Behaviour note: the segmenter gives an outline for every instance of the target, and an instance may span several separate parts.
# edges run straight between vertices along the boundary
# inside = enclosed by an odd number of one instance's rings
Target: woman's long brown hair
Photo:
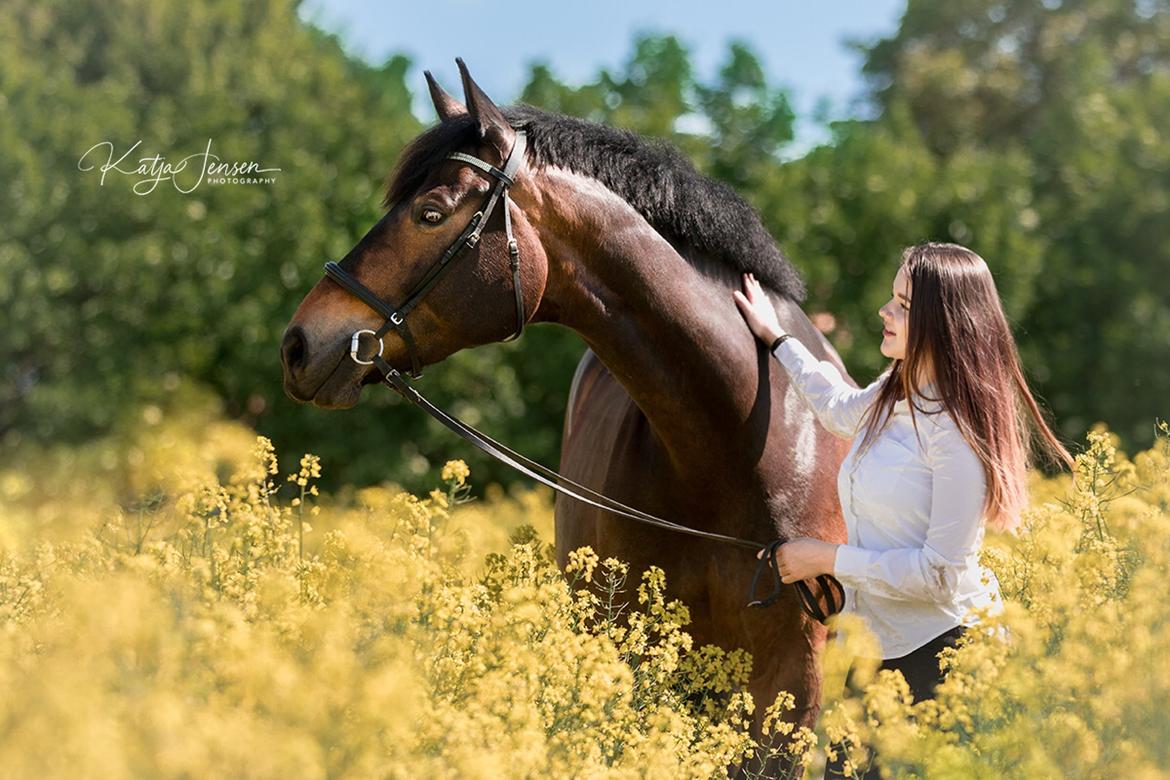
[[[867,429],[859,449],[866,450],[888,421],[895,403],[904,398],[921,398],[930,402],[941,401],[982,463],[988,488],[984,508],[988,523],[1001,530],[1014,530],[1028,501],[1027,471],[1033,464],[1032,440],[1027,423],[1030,416],[1042,448],[1051,459],[1075,471],[1074,459],[1052,431],[1031,392],[1021,369],[1018,351],[989,268],[977,253],[956,244],[929,242],[907,248],[903,253],[901,266],[910,282],[911,303],[905,359],[895,359],[885,372],[887,376],[863,423]],[[930,398],[921,393],[918,382],[924,366],[932,366],[938,398]],[[911,419],[917,434],[916,403],[909,403]]]

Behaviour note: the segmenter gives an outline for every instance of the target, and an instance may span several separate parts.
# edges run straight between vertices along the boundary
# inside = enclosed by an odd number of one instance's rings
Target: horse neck
[[[727,463],[728,468],[758,465],[770,417],[766,412],[773,373],[731,296],[739,283],[737,271],[689,262],[622,199],[593,179],[555,168],[546,168],[536,175],[540,197],[517,199],[526,217],[540,235],[549,266],[548,282],[535,319],[556,322],[577,331],[632,397],[666,447],[677,467],[695,473],[711,472],[713,447],[742,457],[743,463]]]

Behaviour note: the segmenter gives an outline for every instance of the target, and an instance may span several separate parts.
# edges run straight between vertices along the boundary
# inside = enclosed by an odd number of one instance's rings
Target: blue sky
[[[826,137],[811,116],[819,99],[828,99],[833,117],[854,115],[853,99],[861,92],[860,57],[844,45],[850,39],[870,40],[893,33],[904,9],[905,0],[827,0],[820,2],[713,0],[599,0],[583,3],[559,3],[522,0],[491,4],[474,0],[430,0],[426,2],[376,2],[357,0],[304,0],[301,17],[340,34],[349,51],[378,64],[394,52],[408,54],[416,65],[410,74],[416,98],[415,113],[425,121],[433,118],[421,71],[428,68],[449,91],[460,95],[455,56],[463,57],[475,79],[496,102],[509,103],[518,97],[533,62],[545,61],[558,79],[573,85],[593,80],[601,67],[618,69],[630,55],[634,36],[639,32],[674,33],[688,48],[700,80],[709,80],[716,72],[732,40],[746,41],[761,59],[772,84],[788,88],[799,118],[796,148],[807,148]]]

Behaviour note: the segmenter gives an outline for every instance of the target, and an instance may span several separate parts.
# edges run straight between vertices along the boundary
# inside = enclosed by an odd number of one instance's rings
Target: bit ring
[[[382,339],[378,337],[375,331],[367,329],[362,329],[353,333],[351,338],[350,355],[353,361],[360,365],[371,365],[375,362],[374,359],[366,360],[361,359],[359,355],[361,336],[364,334],[368,334],[377,338],[378,347],[378,351],[374,358],[381,357],[384,351],[384,343]]]

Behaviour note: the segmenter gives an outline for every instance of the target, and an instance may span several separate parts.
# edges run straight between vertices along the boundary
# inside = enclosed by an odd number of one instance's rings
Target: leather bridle
[[[749,590],[749,607],[768,607],[783,595],[781,575],[775,562],[775,551],[786,540],[778,539],[766,544],[740,538],[687,527],[628,506],[576,482],[510,449],[442,410],[423,397],[402,374],[385,360],[383,336],[392,328],[397,328],[408,348],[412,365],[410,377],[421,378],[421,367],[415,342],[406,323],[406,316],[434,286],[453,260],[465,249],[476,247],[497,203],[502,203],[510,267],[512,271],[516,302],[517,330],[503,341],[518,339],[523,330],[525,318],[519,270],[519,249],[513,236],[508,205],[508,191],[525,156],[526,133],[517,129],[515,142],[502,170],[473,156],[458,152],[448,153],[447,158],[467,163],[495,178],[495,184],[483,209],[475,213],[459,237],[430,268],[400,307],[395,309],[333,261],[324,265],[327,276],[383,316],[386,320],[377,330],[361,329],[351,334],[350,357],[358,365],[376,365],[388,386],[491,456],[559,492],[596,507],[661,528],[754,550],[766,549],[766,554],[758,563]],[[829,573],[816,576],[829,607],[828,612],[823,611],[808,585],[803,580],[794,582],[804,611],[822,624],[844,607],[844,591],[839,581]],[[772,568],[775,586],[773,592],[762,598],[756,598],[756,589],[763,572]],[[377,352],[367,359],[361,357],[361,340],[367,334],[377,341]]]
[[[503,170],[473,156],[459,152],[449,153],[448,157],[471,165],[497,179],[484,207],[474,214],[461,234],[432,266],[407,296],[407,301],[396,309],[385,303],[380,297],[334,262],[325,264],[325,273],[333,280],[385,317],[385,321],[377,330],[363,329],[357,331],[351,336],[350,355],[360,365],[379,364],[384,348],[383,337],[392,328],[397,328],[407,347],[412,365],[410,376],[416,380],[422,376],[416,343],[406,322],[406,316],[438,282],[451,263],[463,250],[476,247],[497,203],[502,205],[510,268],[512,272],[516,307],[517,327],[516,332],[502,341],[510,341],[520,337],[525,323],[525,316],[519,267],[519,249],[512,232],[507,190],[514,182],[515,175],[524,159],[526,147],[526,131],[517,130],[514,143]],[[378,342],[378,353],[371,359],[365,360],[360,357],[361,336],[369,334]]]

